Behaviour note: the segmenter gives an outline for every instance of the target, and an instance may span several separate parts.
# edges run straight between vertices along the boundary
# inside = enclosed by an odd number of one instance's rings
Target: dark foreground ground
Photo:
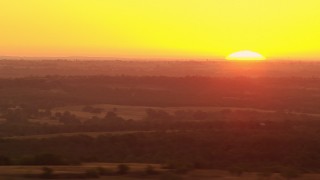
[[[266,174],[254,172],[249,172],[238,174],[232,172],[216,170],[194,170],[186,172],[176,172],[172,170],[164,169],[160,165],[154,164],[127,164],[130,168],[128,172],[124,174],[98,174],[92,173],[94,169],[104,169],[110,171],[117,171],[117,164],[107,163],[92,163],[79,166],[47,166],[46,168],[52,169],[52,173],[49,177],[44,175],[43,167],[39,166],[6,166],[1,168],[0,173],[0,178],[4,180],[14,180],[47,179],[73,180],[80,179],[88,179],[92,180],[96,179],[107,180],[111,179],[114,180],[136,180],[140,179],[153,180],[207,180],[211,179],[220,180],[284,180],[288,178],[286,175],[279,173],[274,173]],[[305,174],[294,177],[288,177],[289,179],[306,180],[317,180],[320,178],[320,174],[310,173]],[[154,168],[152,173],[146,171],[146,168],[151,166]]]

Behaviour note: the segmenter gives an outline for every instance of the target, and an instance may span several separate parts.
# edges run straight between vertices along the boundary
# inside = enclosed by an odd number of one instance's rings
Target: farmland
[[[270,74],[250,74],[246,76],[238,76],[234,74],[229,76],[221,75],[233,69],[225,70],[211,76],[177,76],[144,76],[143,71],[138,75],[121,75],[109,74],[83,75],[73,70],[75,66],[83,68],[82,62],[64,62],[52,61],[47,64],[69,64],[69,74],[53,75],[50,69],[45,77],[35,69],[33,76],[26,76],[27,70],[22,70],[22,77],[8,77],[2,73],[0,84],[0,175],[9,178],[39,178],[42,173],[53,173],[51,178],[61,179],[66,178],[92,178],[100,166],[113,172],[106,175],[99,175],[101,179],[138,179],[142,177],[148,179],[168,179],[172,178],[193,179],[277,179],[290,178],[317,179],[320,168],[319,160],[320,95],[320,78],[298,68],[315,65],[309,62],[300,66],[299,62],[292,62],[293,68],[291,75],[283,76],[267,69],[269,63],[253,64],[249,66],[258,66]],[[123,176],[116,173],[120,163],[130,167],[130,171]],[[153,164],[150,172],[154,170],[158,173],[146,175],[147,164]],[[277,68],[283,68],[278,73],[285,71],[288,64],[284,63]],[[34,62],[39,69],[44,68],[43,62]],[[154,62],[160,69],[167,62]],[[195,68],[204,64],[210,66],[210,62],[203,62],[199,64],[195,63]],[[13,69],[20,67],[24,63],[28,64],[32,62],[20,62]],[[98,66],[111,62],[92,62]],[[230,68],[232,64],[216,62]],[[129,65],[140,66],[144,62],[138,62]],[[119,72],[125,72],[119,66]],[[200,73],[196,69],[190,72]],[[247,69],[249,64],[242,64]],[[185,62],[185,66],[193,62]],[[0,63],[12,63],[4,61]],[[299,74],[293,74],[297,70]]]
[[[98,178],[102,180],[106,179],[123,180],[135,180],[143,178],[143,179],[152,180],[178,179],[191,180],[210,180],[208,179],[225,180],[229,179],[236,180],[255,180],[259,179],[278,180],[285,180],[285,177],[281,176],[281,174],[277,173],[266,175],[261,174],[253,172],[248,173],[244,173],[240,175],[236,175],[231,173],[227,171],[213,170],[195,170],[190,172],[186,174],[176,174],[169,170],[163,169],[160,165],[154,164],[136,164],[130,163],[126,165],[130,166],[130,173],[123,175],[103,175]],[[59,175],[63,175],[67,177],[71,175],[80,175],[85,174],[88,170],[93,169],[107,169],[111,171],[116,171],[119,164],[109,163],[90,163],[79,166],[46,166],[52,169],[54,174]],[[31,178],[25,177],[22,176],[33,175],[38,175],[43,173],[43,167],[37,166],[7,166],[1,168],[0,173],[0,178],[7,180],[26,180]],[[299,180],[316,180],[320,178],[320,175],[308,173],[294,179]],[[146,174],[146,167],[150,167],[150,166],[154,167],[154,171],[158,173],[155,174]],[[97,179],[88,177],[87,179]]]

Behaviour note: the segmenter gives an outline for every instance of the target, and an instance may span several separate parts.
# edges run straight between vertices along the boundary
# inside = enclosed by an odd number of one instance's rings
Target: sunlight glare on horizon
[[[233,60],[240,61],[256,61],[267,60],[265,59],[267,58],[262,55],[256,52],[255,52],[248,50],[241,50],[243,51],[239,51],[231,54],[226,57],[226,60],[230,60],[235,61]]]
[[[0,56],[88,56],[150,58],[154,57],[171,58],[224,58],[231,52],[235,52],[244,49],[251,49],[268,57],[283,59],[288,58],[308,58],[314,59],[319,57],[320,48],[319,44],[320,20],[320,1],[316,0],[236,0],[191,0],[187,1],[181,0],[121,0],[113,1],[91,0],[0,0]]]

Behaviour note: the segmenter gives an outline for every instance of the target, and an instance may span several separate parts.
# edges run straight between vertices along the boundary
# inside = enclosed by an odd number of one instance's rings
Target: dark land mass
[[[23,165],[27,166],[68,165],[97,162],[110,163],[152,163],[161,164],[165,168],[184,173],[194,169],[221,169],[236,174],[244,172],[279,173],[291,173],[292,177],[301,173],[318,173],[320,169],[320,79],[316,72],[319,62],[266,62],[244,63],[222,62],[159,62],[83,61],[1,61],[0,98],[0,165]],[[138,107],[145,107],[143,115],[138,119],[121,116],[124,108],[133,114]],[[105,109],[103,103],[115,108]],[[80,108],[76,114],[72,107]]]
[[[289,77],[293,76],[302,77],[318,77],[319,75],[320,62],[314,61],[310,62],[296,61],[274,61],[252,62],[241,62],[219,61],[131,61],[111,60],[107,61],[97,60],[89,60],[85,61],[75,60],[71,61],[65,60],[9,60],[4,59],[0,61],[0,77],[18,77],[35,76],[58,75],[68,76],[75,75],[89,76],[92,75],[112,75],[151,76],[177,76],[181,77],[188,76],[216,76],[231,77],[236,76],[267,77]]]

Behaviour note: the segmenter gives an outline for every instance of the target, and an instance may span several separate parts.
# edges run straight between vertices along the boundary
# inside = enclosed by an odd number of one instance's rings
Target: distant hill
[[[122,75],[145,76],[172,76],[176,77],[193,76],[215,76],[230,77],[239,76],[262,77],[319,77],[320,62],[312,61],[275,61],[253,62],[243,62],[217,61],[149,61],[115,60],[105,60],[99,59],[93,60],[77,59],[77,57],[62,59],[54,59],[56,58],[47,59],[38,57],[33,59],[32,57],[26,59],[22,57],[2,57],[0,60],[0,77],[16,77],[35,76],[58,75],[70,76],[73,75]]]

